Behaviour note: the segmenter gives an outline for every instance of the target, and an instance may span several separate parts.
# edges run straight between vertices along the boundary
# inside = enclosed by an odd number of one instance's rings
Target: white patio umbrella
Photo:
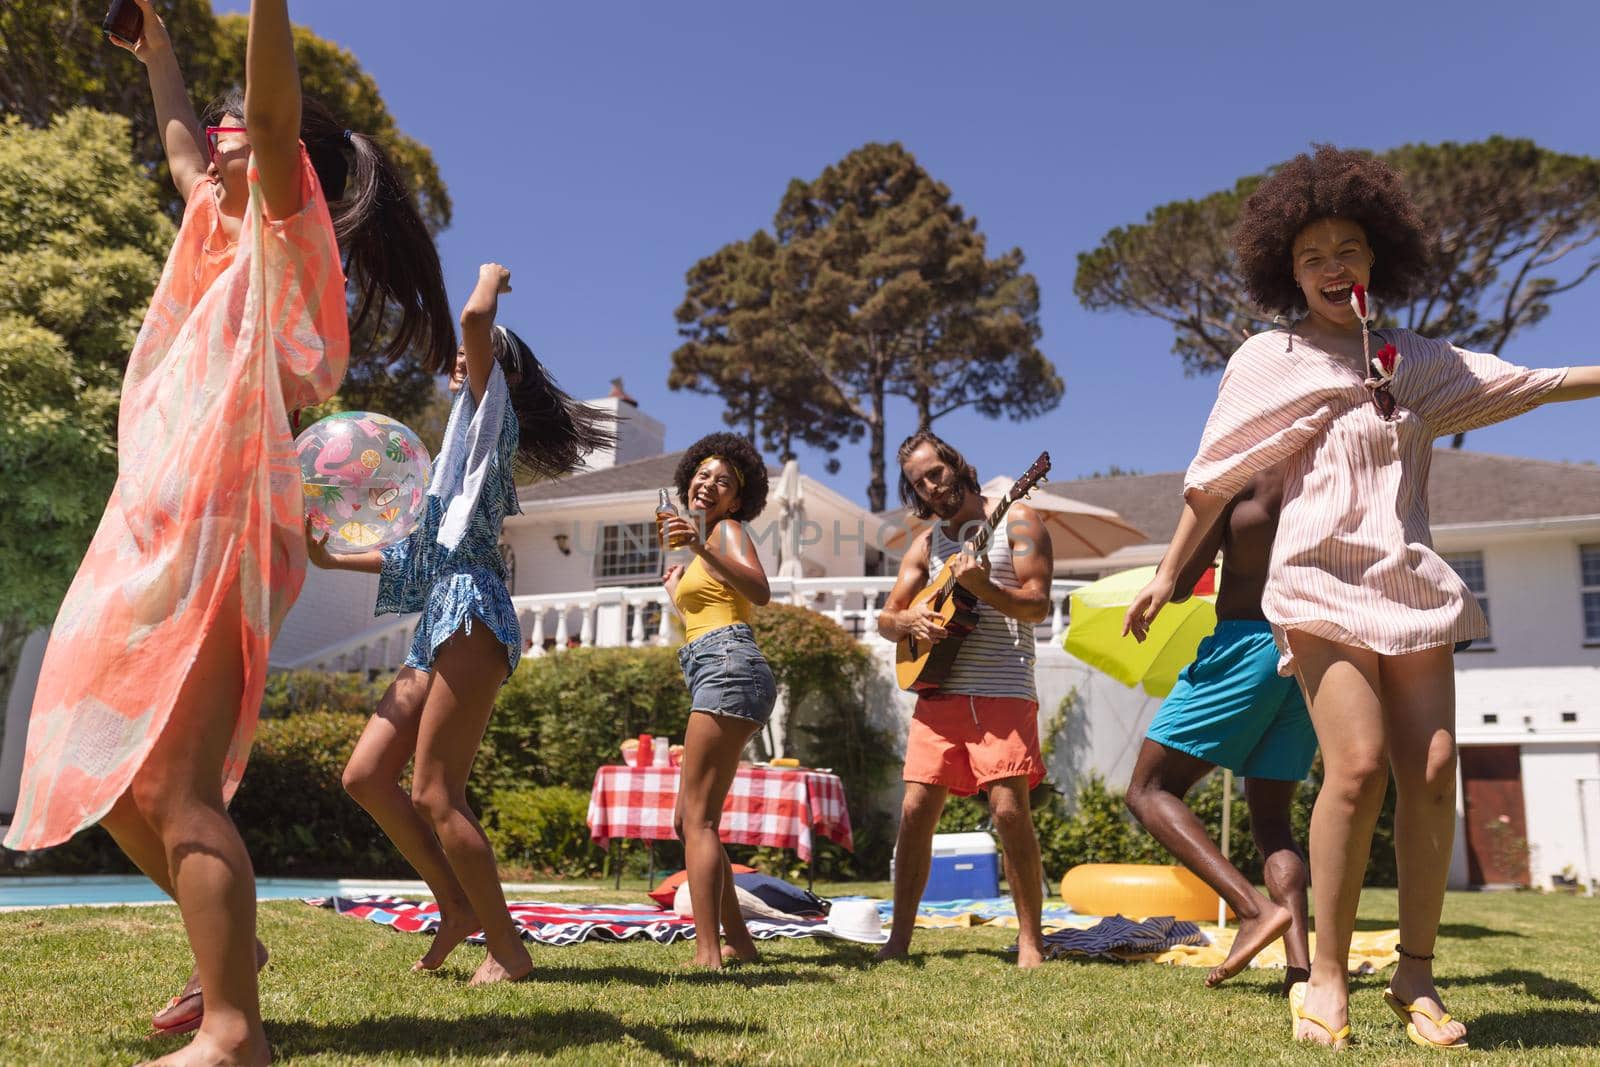
[[[780,577],[801,578],[803,574],[798,542],[804,519],[804,503],[798,461],[792,459],[785,462],[777,483],[774,496],[779,509],[779,561],[776,573]]]
[[[1058,559],[1105,556],[1123,547],[1146,543],[1149,539],[1145,533],[1129,523],[1113,510],[1055,494],[1036,488],[1024,499],[1039,514],[1051,536],[1054,556]],[[909,511],[901,510],[884,516],[897,529],[883,541],[890,551],[902,551],[929,521],[915,518]],[[996,476],[981,486],[982,495],[992,500],[997,499],[1012,487],[1014,479]]]

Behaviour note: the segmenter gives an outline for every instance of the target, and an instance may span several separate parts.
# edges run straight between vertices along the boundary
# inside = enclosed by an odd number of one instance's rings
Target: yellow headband
[[[721,461],[728,467],[733,474],[740,489],[744,488],[745,480],[740,468],[725,457],[713,454],[706,457],[698,465],[696,473],[712,461]]]

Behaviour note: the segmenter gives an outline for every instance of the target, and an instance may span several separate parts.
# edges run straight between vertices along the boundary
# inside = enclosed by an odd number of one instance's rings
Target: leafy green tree
[[[827,441],[865,436],[869,443],[869,504],[880,511],[886,505],[886,412],[890,397],[910,402],[923,429],[954,411],[971,406],[988,417],[1027,418],[1056,406],[1064,386],[1039,349],[1038,291],[1018,249],[989,259],[985,239],[973,220],[900,144],[865,144],[811,181],[792,180],[774,219],[774,231],[726,247],[691,270],[689,297],[677,315],[689,342],[674,353],[674,387],[701,387],[722,393],[735,424],[754,415],[763,427],[809,443],[804,426]]]
[[[77,107],[37,130],[13,115],[0,124],[0,431],[0,643],[0,717],[26,635],[36,627],[49,624],[105,507],[116,472],[116,420],[122,370],[174,236],[174,226],[160,210],[157,189],[126,150],[131,125],[124,119]]]
[[[697,263],[688,273],[688,295],[676,314],[685,343],[674,352],[668,386],[723,397],[725,421],[786,461],[795,457],[796,442],[828,452],[836,451],[841,440],[859,441],[862,429],[826,390],[818,391],[815,375],[797,357],[796,348],[774,318],[772,299],[779,247],[766,231],[759,231],[746,241],[731,243]],[[828,460],[830,471],[838,469],[838,460]]]
[[[1502,352],[1517,333],[1545,318],[1556,296],[1572,291],[1600,271],[1600,159],[1554,152],[1527,140],[1495,137],[1474,144],[1403,145],[1379,155],[1398,169],[1423,218],[1434,228],[1431,240],[1433,264],[1426,290],[1408,305],[1378,308],[1386,325],[1400,325],[1474,349]],[[1173,348],[1189,373],[1219,370],[1244,338],[1270,325],[1264,312],[1250,305],[1236,271],[1228,240],[1244,202],[1266,175],[1246,176],[1231,189],[1155,207],[1141,223],[1111,229],[1096,249],[1080,254],[1074,288],[1083,306],[1095,310],[1117,309],[1158,318],[1174,328]]]
[[[172,190],[156,128],[146,77],[136,58],[103,40],[98,26],[104,9],[72,0],[0,5],[0,108],[34,126],[43,126],[70,107],[83,105],[129,117],[133,155],[157,185],[161,203],[175,221],[181,217],[182,205]],[[298,26],[293,31],[303,90],[326,104],[353,128],[378,139],[409,174],[425,221],[436,234],[449,224],[451,201],[430,150],[399,130],[374,81],[349,51]],[[198,107],[242,82],[248,23],[245,15],[214,16],[207,0],[171,0],[160,5],[191,94]],[[377,356],[391,321],[370,321],[352,341],[352,360],[339,400],[345,408],[379,410],[405,421],[421,411],[432,395],[432,379],[412,360],[385,362]]]

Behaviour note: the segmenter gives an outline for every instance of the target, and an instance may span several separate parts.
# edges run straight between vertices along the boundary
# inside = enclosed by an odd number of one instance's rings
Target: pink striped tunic
[[[1487,635],[1487,622],[1463,582],[1431,548],[1427,487],[1434,439],[1503,421],[1528,410],[1563,381],[1566,369],[1530,369],[1401,330],[1373,331],[1372,348],[1393,342],[1402,355],[1390,390],[1402,409],[1393,423],[1382,420],[1357,369],[1298,336],[1277,330],[1255,335],[1238,348],[1226,368],[1197,453],[1187,472],[1184,488],[1232,498],[1256,472],[1285,461],[1285,495],[1262,606],[1278,640],[1281,674],[1293,673],[1286,632],[1292,629],[1388,655],[1399,655]]]

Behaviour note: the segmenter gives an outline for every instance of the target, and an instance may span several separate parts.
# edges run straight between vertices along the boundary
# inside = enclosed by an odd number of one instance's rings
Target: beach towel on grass
[[[524,939],[548,945],[569,945],[592,939],[618,941],[642,938],[664,944],[694,937],[694,922],[651,904],[558,904],[540,901],[511,902],[507,907]],[[307,898],[305,903],[410,933],[434,933],[439,926],[439,911],[436,903],[381,896]],[[783,922],[751,919],[746,923],[753,938],[759,940],[829,936],[824,920],[795,920]],[[474,943],[483,944],[481,932],[468,939]]]
[[[1347,960],[1347,972],[1352,975],[1372,974],[1398,963],[1399,929],[1391,928],[1386,930],[1358,931],[1353,935]],[[1220,929],[1212,925],[1201,927],[1210,944],[1176,945],[1154,957],[1152,962],[1210,968],[1223,963],[1237,932],[1236,928]],[[1250,962],[1253,968],[1281,969],[1287,966],[1283,941],[1279,939],[1266,947]],[[1314,956],[1316,936],[1313,932],[1310,936],[1311,951]]]
[[[1068,956],[1084,956],[1122,961],[1131,957],[1162,953],[1178,945],[1198,945],[1207,943],[1206,937],[1194,922],[1176,920],[1170,916],[1150,918],[1137,922],[1118,915],[1102,919],[1092,926],[1081,929],[1060,929],[1044,935],[1045,955],[1048,960]]]
[[[1014,929],[1018,927],[1014,901],[1008,896],[991,898],[973,898],[920,903],[915,926],[925,929],[958,928],[985,926]],[[1042,927],[1047,930],[1067,926],[1092,924],[1097,918],[1078,915],[1065,902],[1046,902],[1042,908]],[[892,921],[893,903],[884,901],[879,904],[880,915],[886,923]]]

